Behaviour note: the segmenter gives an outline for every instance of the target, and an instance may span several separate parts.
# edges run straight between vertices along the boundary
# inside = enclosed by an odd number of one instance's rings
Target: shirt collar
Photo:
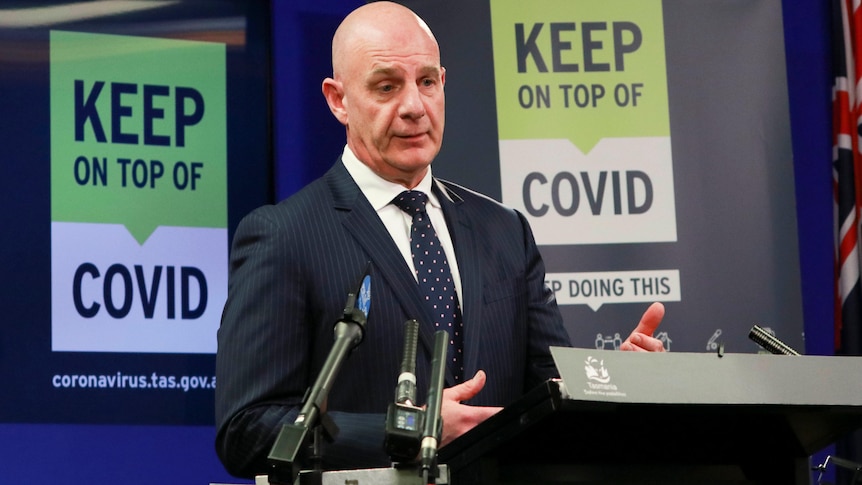
[[[358,159],[349,147],[345,146],[341,159],[344,166],[372,206],[376,212],[390,204],[393,199],[406,189],[401,185],[387,181],[375,173],[366,165]],[[411,190],[422,191],[428,195],[429,204],[440,209],[440,204],[436,196],[431,189],[433,181],[431,167],[429,166],[426,174],[417,186]]]

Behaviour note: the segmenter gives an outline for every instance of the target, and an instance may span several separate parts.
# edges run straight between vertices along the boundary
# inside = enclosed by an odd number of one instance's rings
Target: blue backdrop
[[[829,43],[830,20],[828,3],[818,0],[783,0],[793,144],[806,344],[806,354],[831,355],[833,306],[831,158],[831,91]],[[179,484],[239,481],[225,474],[213,451],[214,429],[210,426],[134,426],[27,424],[0,424],[0,483],[54,484],[137,483]],[[341,150],[344,132],[328,112],[320,92],[320,82],[329,72],[329,37],[342,16],[362,2],[342,0],[273,1],[273,51],[274,183],[276,198],[286,197],[327,169]],[[26,392],[26,389],[2,389],[2,394]],[[7,282],[6,291],[15,291]],[[4,281],[15,281],[7,276]]]

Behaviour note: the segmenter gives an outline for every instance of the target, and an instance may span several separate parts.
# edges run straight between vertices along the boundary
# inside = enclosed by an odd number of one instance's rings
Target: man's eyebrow
[[[395,75],[398,71],[397,69],[390,67],[377,67],[372,70],[371,73],[372,76],[390,76]]]
[[[422,67],[419,71],[427,76],[429,75],[433,77],[439,77],[441,72],[440,67],[433,65]]]
[[[371,70],[371,76],[378,77],[394,76],[399,74],[402,70],[392,67],[380,66],[382,67],[377,67]],[[430,75],[435,77],[440,75],[441,70],[438,66],[430,65],[429,66],[425,66],[419,69],[419,73],[425,76],[429,76]]]

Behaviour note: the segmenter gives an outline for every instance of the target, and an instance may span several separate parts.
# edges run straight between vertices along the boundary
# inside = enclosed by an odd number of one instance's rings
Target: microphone
[[[365,326],[370,306],[370,276],[371,266],[369,262],[356,290],[349,293],[342,316],[334,326],[335,341],[312,387],[308,389],[304,398],[302,408],[292,424],[284,424],[277,437],[268,456],[271,467],[269,478],[270,483],[277,484],[293,485],[300,473],[299,464],[300,454],[312,431],[313,438],[311,460],[318,469],[320,459],[318,438],[321,430],[329,441],[333,441],[338,431],[337,426],[325,413],[325,402],[340,369],[352,350],[364,339]]]
[[[405,322],[404,339],[404,350],[402,364],[395,395],[395,402],[390,404],[387,410],[384,446],[387,452],[393,461],[412,461],[418,456],[424,421],[424,410],[415,405],[416,378],[415,373],[416,350],[418,341],[419,323],[415,320],[409,320]]]
[[[362,315],[358,317],[363,319],[363,327],[370,311],[371,299],[371,263],[368,261],[364,275],[355,294],[348,294],[348,298],[343,317],[348,320],[348,312],[352,317],[354,310],[360,311]]]
[[[416,401],[416,381],[415,370],[419,328],[419,323],[415,320],[410,320],[405,323],[404,349],[400,376],[399,374],[395,401],[396,403],[414,405]]]
[[[423,483],[429,483],[429,479],[434,479],[435,484],[438,472],[436,464],[438,443],[442,429],[442,418],[441,413],[442,397],[445,381],[445,363],[447,354],[449,337],[445,329],[435,332],[435,342],[432,360],[432,364],[425,423],[421,443],[421,465],[420,472],[423,478]]]
[[[749,338],[756,343],[771,353],[779,355],[800,355],[799,353],[789,346],[757,325],[755,325],[750,329]]]

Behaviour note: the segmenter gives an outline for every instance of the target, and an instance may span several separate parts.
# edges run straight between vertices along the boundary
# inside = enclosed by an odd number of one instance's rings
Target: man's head
[[[334,34],[332,50],[333,77],[324,79],[322,89],[332,113],[346,128],[348,145],[358,158],[384,179],[412,188],[420,181],[440,149],[444,126],[444,94],[445,72],[440,63],[439,47],[428,26],[406,7],[391,2],[375,2],[359,7],[346,17]]]

